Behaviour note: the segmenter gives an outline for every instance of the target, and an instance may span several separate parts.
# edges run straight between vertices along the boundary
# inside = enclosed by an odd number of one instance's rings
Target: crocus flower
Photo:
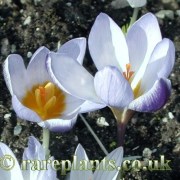
[[[90,162],[86,153],[83,147],[79,144],[76,149],[75,153],[76,159],[74,163],[73,161],[72,167],[72,171],[71,169],[69,180],[75,180],[73,179],[80,180],[116,180],[117,176],[118,176],[119,170],[118,168],[120,168],[123,158],[123,149],[124,148],[120,147],[114,150],[105,157],[104,160],[101,161],[94,173],[93,173],[91,169],[92,165],[90,165]],[[81,169],[83,162],[85,162],[85,160],[88,165],[88,169],[84,170]],[[111,160],[111,165],[110,163]]]
[[[50,165],[47,166],[47,170],[40,170],[42,171],[35,170],[31,170],[31,165],[33,165],[29,163],[27,167],[27,170],[21,170],[20,166],[14,154],[9,147],[5,144],[0,142],[0,157],[3,158],[3,162],[0,163],[2,163],[8,168],[12,167],[12,169],[6,170],[2,168],[0,168],[0,171],[1,179],[6,180],[12,180],[16,179],[21,180],[49,180],[49,179],[53,180],[57,180],[56,175],[56,171],[52,169]],[[45,155],[44,149],[35,137],[31,136],[30,138],[29,136],[28,146],[25,150],[23,154],[23,161],[30,160],[37,160],[42,161],[46,160]],[[53,157],[50,158],[53,159]],[[6,155],[6,159],[5,157]]]
[[[48,63],[48,68],[57,79],[59,85],[65,90],[76,97],[96,103],[103,104],[110,107],[120,109],[129,109],[142,112],[153,112],[161,108],[166,102],[170,95],[171,85],[170,81],[167,79],[174,65],[175,51],[172,41],[166,38],[162,39],[158,23],[156,18],[153,14],[149,13],[145,15],[135,22],[129,30],[125,37],[118,25],[107,15],[102,12],[96,19],[89,36],[89,48],[91,56],[98,70],[94,77],[81,65],[76,61],[69,57],[55,53],[49,53]],[[67,82],[73,82],[71,84]]]
[[[13,54],[9,55],[5,61],[4,66],[4,75],[7,86],[12,96],[12,104],[15,111],[17,115],[22,119],[39,123],[37,124],[52,131],[59,131],[63,132],[68,130],[72,128],[76,121],[78,110],[84,101],[76,98],[69,94],[65,92],[54,84],[51,78],[47,72],[46,64],[46,60],[47,56],[50,51],[45,47],[40,47],[34,54],[31,59],[26,69],[23,60],[21,56],[17,54]],[[85,38],[78,38],[70,41],[61,46],[58,51],[62,53],[66,53],[70,57],[76,58],[78,62],[82,62],[84,55],[86,46],[86,42]]]
[[[129,4],[132,8],[136,8],[145,6],[147,2],[147,0],[127,0]]]

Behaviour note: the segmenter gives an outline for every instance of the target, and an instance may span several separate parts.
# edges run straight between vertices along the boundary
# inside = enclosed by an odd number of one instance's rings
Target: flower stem
[[[112,111],[117,121],[117,138],[118,146],[123,146],[124,144],[124,139],[126,127],[129,120],[133,117],[134,113],[134,111],[126,109],[122,111],[118,109],[114,108],[111,108]]]
[[[83,116],[84,115],[80,114],[79,115],[86,126],[95,139],[99,145],[101,149],[105,154],[106,155],[108,155],[108,152],[98,137],[90,126],[86,120]]]
[[[133,23],[137,20],[138,14],[140,8],[134,8],[133,13],[133,15],[130,22],[129,27],[130,28]]]
[[[43,146],[45,150],[45,155],[48,160],[50,152],[49,149],[49,145],[50,133],[48,129],[43,128]]]

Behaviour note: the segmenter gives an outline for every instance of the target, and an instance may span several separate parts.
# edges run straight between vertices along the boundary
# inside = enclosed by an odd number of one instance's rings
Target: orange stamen
[[[131,65],[130,64],[126,64],[126,72],[123,72],[124,77],[129,81],[132,76],[133,76],[134,72],[135,71],[130,71],[131,69]]]

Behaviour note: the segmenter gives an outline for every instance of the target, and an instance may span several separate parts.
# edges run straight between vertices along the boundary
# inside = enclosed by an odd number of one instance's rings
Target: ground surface
[[[121,26],[128,22],[131,14],[132,16],[132,9],[128,7],[121,9],[115,9],[110,6],[110,0],[81,0],[77,1],[73,0],[66,1],[60,0],[44,0],[39,1],[27,0],[16,0],[12,1],[0,0],[0,44],[1,49],[0,62],[0,139],[10,147],[20,160],[22,156],[23,149],[27,146],[27,139],[29,135],[33,135],[41,140],[41,128],[35,124],[23,121],[17,119],[16,115],[11,107],[11,98],[3,79],[2,72],[2,64],[8,54],[13,53],[21,54],[25,61],[29,62],[29,56],[38,48],[43,45],[47,47],[51,50],[56,50],[58,41],[65,42],[70,39],[83,36],[87,38],[96,16],[101,12],[105,12],[109,15]],[[180,179],[180,166],[179,162],[180,150],[180,126],[179,122],[180,118],[180,95],[179,97],[180,87],[179,85],[180,81],[179,71],[180,61],[180,18],[176,13],[179,5],[176,1],[175,5],[171,4],[167,5],[159,1],[152,0],[148,3],[147,7],[141,10],[140,14],[144,14],[149,11],[156,13],[163,9],[171,9],[175,15],[172,19],[167,18],[159,19],[163,37],[167,37],[175,42],[176,50],[176,63],[173,71],[170,77],[172,81],[172,94],[167,104],[159,111],[153,114],[137,113],[128,125],[125,140],[125,156],[132,155],[142,155],[145,148],[149,148],[152,153],[149,159],[159,159],[160,155],[164,155],[166,159],[171,160],[170,164],[172,171],[142,171],[134,173],[128,172],[124,174],[125,179],[155,179],[161,180]],[[73,130],[65,134],[53,133],[51,135],[50,147],[51,153],[55,158],[60,160],[65,159],[71,159],[77,144],[81,143],[84,147],[90,159],[101,159],[105,156],[79,117],[77,123]],[[105,109],[84,115],[109,152],[116,147],[116,125],[115,120],[110,110],[106,107]],[[105,117],[110,126],[102,128],[96,125],[96,119],[99,117]],[[84,64],[89,71],[94,71],[95,68],[87,51],[87,55]],[[15,131],[19,135],[14,135],[14,131],[18,127],[23,129],[19,132]]]

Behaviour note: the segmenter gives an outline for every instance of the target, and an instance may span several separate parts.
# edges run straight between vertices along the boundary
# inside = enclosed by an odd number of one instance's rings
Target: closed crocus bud
[[[147,0],[127,0],[129,4],[132,8],[136,8],[145,6],[147,2]]]

